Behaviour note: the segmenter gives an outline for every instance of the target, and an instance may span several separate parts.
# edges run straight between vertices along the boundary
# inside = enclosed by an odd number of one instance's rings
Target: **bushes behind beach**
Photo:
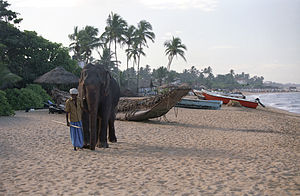
[[[0,90],[0,116],[8,116],[14,114],[14,112],[6,97],[6,93],[4,91]]]
[[[51,98],[47,93],[40,85],[34,84],[30,84],[23,88],[19,89],[15,88],[11,89],[8,89],[4,91],[0,91],[0,116],[6,116],[14,114],[14,110],[24,110],[32,108],[42,108],[44,104],[47,100],[51,100]]]

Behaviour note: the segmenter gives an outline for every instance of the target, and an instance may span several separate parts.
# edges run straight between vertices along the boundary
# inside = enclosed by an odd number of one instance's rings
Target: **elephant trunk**
[[[98,88],[94,88],[93,86],[87,86],[89,87],[85,88],[86,94],[86,100],[88,108],[89,118],[89,123],[90,141],[90,146],[91,150],[95,150],[95,148],[97,140],[97,118],[98,114],[99,96],[99,92]]]

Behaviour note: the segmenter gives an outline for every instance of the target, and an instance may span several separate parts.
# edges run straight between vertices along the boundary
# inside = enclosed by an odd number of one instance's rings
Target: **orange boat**
[[[223,104],[225,104],[229,103],[230,100],[237,101],[243,106],[245,107],[252,108],[256,108],[258,106],[258,102],[254,101],[247,100],[233,97],[221,95],[205,91],[202,92],[202,93],[206,100],[218,100],[223,101]]]

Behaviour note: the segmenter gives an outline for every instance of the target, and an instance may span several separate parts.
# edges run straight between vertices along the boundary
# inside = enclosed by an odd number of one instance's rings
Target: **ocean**
[[[270,93],[258,94],[250,95],[246,96],[247,99],[252,100],[256,98],[259,98],[261,102],[262,103],[267,106],[269,106],[280,109],[288,111],[294,113],[300,114],[300,92],[289,92],[285,93]]]

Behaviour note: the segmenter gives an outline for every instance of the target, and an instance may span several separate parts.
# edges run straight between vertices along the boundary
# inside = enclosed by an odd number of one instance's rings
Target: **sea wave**
[[[291,112],[300,114],[300,92],[289,92],[287,93],[271,93],[259,94],[255,94],[247,96],[247,99],[254,99],[259,98],[261,102],[267,106],[268,106],[284,110]]]

